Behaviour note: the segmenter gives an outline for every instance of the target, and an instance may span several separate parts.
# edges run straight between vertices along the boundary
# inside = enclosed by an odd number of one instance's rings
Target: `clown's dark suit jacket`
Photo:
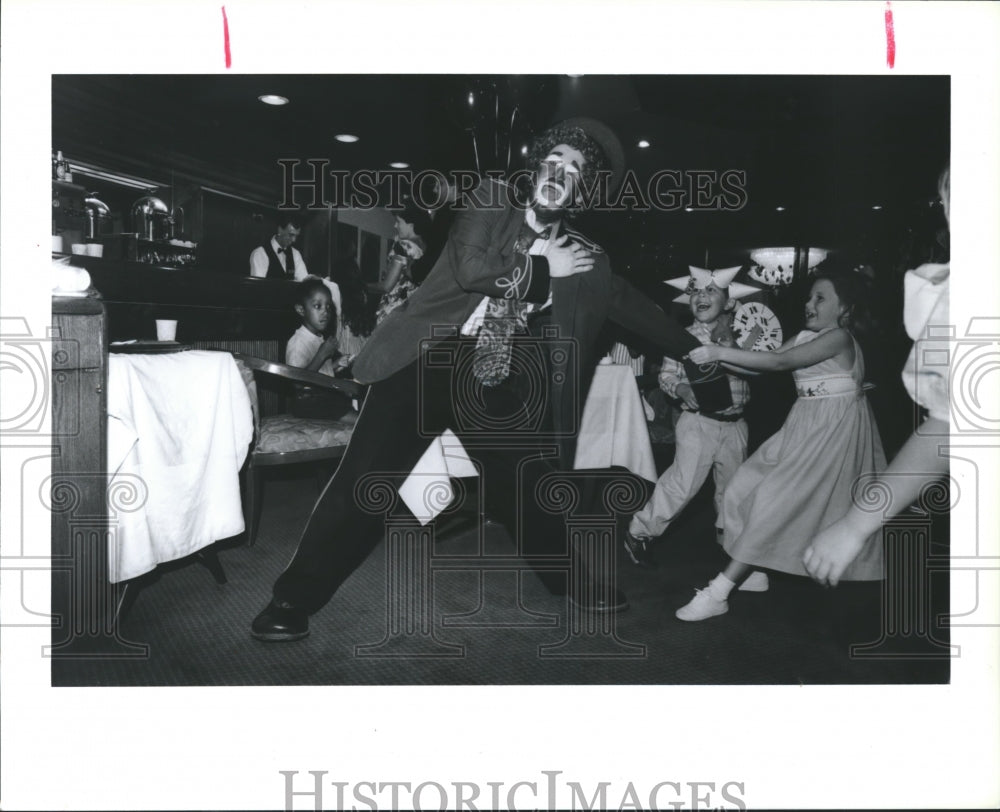
[[[577,415],[569,413],[584,401],[596,359],[594,353],[600,329],[609,318],[677,360],[699,344],[689,333],[625,280],[612,274],[608,254],[581,234],[563,226],[561,232],[589,250],[596,262],[591,270],[563,278],[550,278],[547,258],[514,249],[525,222],[525,210],[515,202],[512,188],[495,180],[486,180],[471,193],[457,215],[442,254],[422,285],[378,327],[353,363],[354,378],[365,384],[383,380],[412,362],[434,342],[430,339],[456,333],[486,297],[513,297],[541,305],[552,292],[551,324],[558,328],[558,337],[574,339],[577,352],[576,362],[551,379],[561,382],[551,388],[552,416],[557,432],[564,426],[577,426]],[[573,453],[573,442],[563,448],[563,463],[572,464],[564,455]]]

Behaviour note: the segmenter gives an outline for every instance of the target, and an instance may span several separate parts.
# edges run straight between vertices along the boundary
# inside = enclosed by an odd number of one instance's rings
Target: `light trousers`
[[[684,412],[679,418],[675,429],[676,439],[675,457],[671,465],[658,479],[653,494],[644,507],[633,516],[629,529],[630,533],[638,538],[653,538],[660,535],[699,491],[711,471],[714,475],[716,523],[720,527],[722,500],[726,485],[740,465],[746,460],[748,433],[746,421],[723,422],[692,412]]]

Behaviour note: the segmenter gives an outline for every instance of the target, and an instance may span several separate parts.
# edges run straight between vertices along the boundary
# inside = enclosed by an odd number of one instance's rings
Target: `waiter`
[[[294,247],[294,243],[301,232],[302,224],[300,218],[290,215],[280,221],[275,235],[253,250],[249,259],[251,276],[279,279],[289,279],[300,280],[309,274],[300,252]]]
[[[293,246],[302,229],[302,221],[298,216],[288,215],[279,221],[275,235],[270,238],[251,252],[249,260],[251,277],[294,280],[298,281],[304,279],[309,273],[301,253]],[[339,286],[330,279],[323,278],[323,282],[331,292],[338,320],[341,314],[342,300]]]

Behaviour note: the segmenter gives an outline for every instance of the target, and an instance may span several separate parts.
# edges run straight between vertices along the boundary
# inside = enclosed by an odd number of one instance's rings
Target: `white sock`
[[[717,600],[722,601],[726,601],[729,594],[736,585],[733,581],[720,572],[708,585],[708,590],[711,596]]]

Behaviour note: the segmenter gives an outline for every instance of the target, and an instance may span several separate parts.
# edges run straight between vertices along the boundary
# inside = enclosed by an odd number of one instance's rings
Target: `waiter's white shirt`
[[[266,252],[263,247],[259,246],[252,251],[250,257],[250,276],[261,278],[266,277],[269,265],[269,260]],[[301,254],[295,247],[290,246],[295,263],[294,278],[296,282],[305,278],[309,273]],[[342,302],[339,286],[331,280],[323,278],[323,282],[330,291],[338,318],[340,318]],[[279,252],[280,246],[272,236],[270,245],[277,255],[282,267],[287,268],[285,252]]]
[[[269,261],[266,251],[262,246],[258,246],[250,253],[250,276],[255,277],[266,277],[269,265]],[[297,282],[308,275],[308,270],[300,252],[292,245],[290,249],[294,259],[294,277]],[[273,236],[270,241],[272,248],[275,252],[283,269],[288,268],[285,252],[279,252],[280,246]]]

